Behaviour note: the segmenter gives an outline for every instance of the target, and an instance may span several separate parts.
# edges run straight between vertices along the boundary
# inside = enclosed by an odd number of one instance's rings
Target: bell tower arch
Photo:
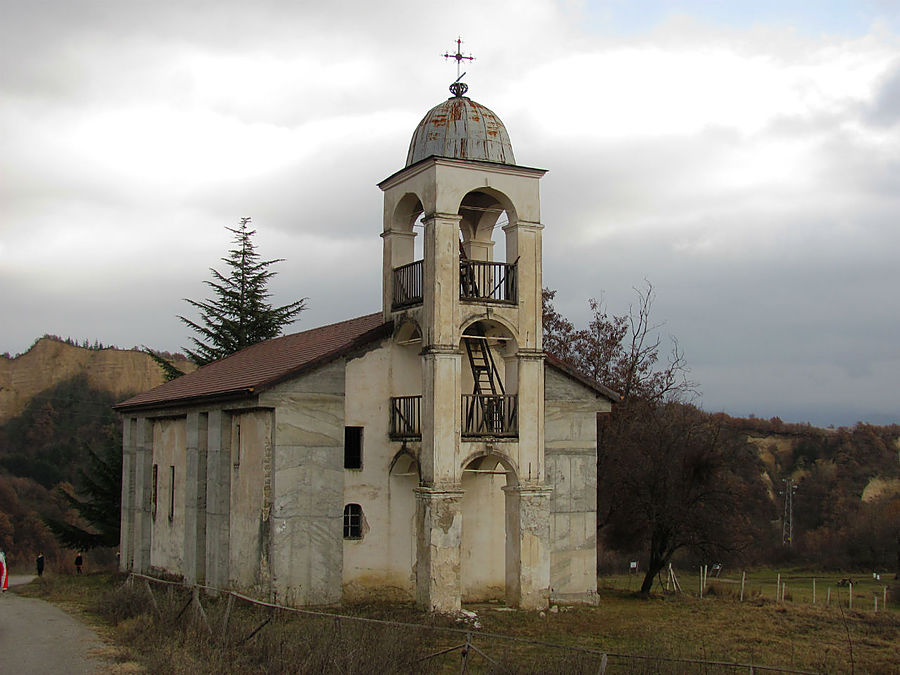
[[[520,469],[517,482],[504,488],[506,498],[505,597],[510,603],[527,608],[546,607],[549,590],[549,491],[544,482],[544,397],[541,300],[542,279],[539,181],[546,171],[517,165],[505,126],[493,112],[465,96],[459,81],[451,89],[454,95],[428,112],[413,133],[405,167],[378,184],[384,194],[383,255],[383,318],[399,326],[413,321],[420,328],[422,369],[420,483],[416,490],[417,601],[423,606],[441,611],[459,610],[461,596],[460,561],[463,527],[477,527],[477,522],[463,523],[463,473],[468,470],[464,458],[502,446],[496,454],[507,457]],[[415,237],[424,237],[422,259],[415,259]]]

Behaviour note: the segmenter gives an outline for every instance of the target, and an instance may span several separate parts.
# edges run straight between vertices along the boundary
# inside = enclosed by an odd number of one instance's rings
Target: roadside
[[[35,577],[26,575],[10,575],[10,591],[0,595],[0,672],[27,674],[65,673],[69,675],[91,675],[104,672],[108,664],[101,656],[106,648],[94,631],[77,619],[56,606],[42,600],[22,596],[12,590],[14,586],[28,584]]]

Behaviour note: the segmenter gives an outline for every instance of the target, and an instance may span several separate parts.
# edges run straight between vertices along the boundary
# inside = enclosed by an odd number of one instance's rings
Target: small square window
[[[362,507],[358,504],[347,504],[344,509],[343,518],[343,535],[344,539],[362,539]]]
[[[344,469],[362,469],[362,463],[363,427],[353,426],[346,426],[345,431],[344,460]]]

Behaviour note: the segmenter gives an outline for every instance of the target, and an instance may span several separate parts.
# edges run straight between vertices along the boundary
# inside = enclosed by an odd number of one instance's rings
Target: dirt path
[[[0,594],[0,673],[14,673],[18,675],[56,673],[65,673],[69,675],[91,675],[103,671],[105,662],[91,654],[103,649],[103,644],[92,630],[60,609],[44,601],[22,597],[10,592]],[[33,576],[10,576],[10,584],[27,583]]]

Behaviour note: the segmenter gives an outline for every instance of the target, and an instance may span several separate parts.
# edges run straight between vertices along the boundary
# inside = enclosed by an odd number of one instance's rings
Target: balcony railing
[[[392,308],[397,309],[422,303],[423,299],[424,261],[420,260],[393,269],[393,287]]]
[[[395,439],[421,439],[421,396],[405,396],[403,397],[391,397],[390,438]]]
[[[517,418],[517,395],[462,395],[462,436],[489,436],[514,437],[518,435]]]
[[[467,260],[460,260],[460,299],[490,302],[509,303],[513,304],[517,302],[517,268],[516,264],[490,262]]]

